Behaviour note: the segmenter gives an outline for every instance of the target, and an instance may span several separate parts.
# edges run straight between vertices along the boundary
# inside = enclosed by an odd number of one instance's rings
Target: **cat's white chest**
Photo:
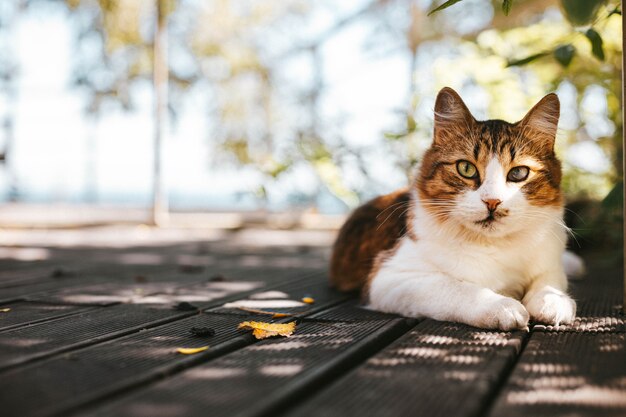
[[[518,298],[522,296],[524,289],[530,278],[531,272],[528,262],[528,254],[518,248],[502,248],[467,244],[461,245],[446,243],[423,241],[413,241],[406,239],[395,254],[393,263],[404,264],[406,268],[411,268],[417,273],[441,273],[465,282],[470,282],[505,295],[513,296]]]

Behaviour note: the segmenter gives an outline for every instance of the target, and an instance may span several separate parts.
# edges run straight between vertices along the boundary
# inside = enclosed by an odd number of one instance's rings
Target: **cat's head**
[[[498,237],[510,235],[532,224],[543,223],[548,214],[560,213],[562,209],[561,176],[561,165],[554,152],[554,145],[559,115],[559,100],[555,94],[548,94],[534,106],[521,121],[512,124],[501,120],[476,121],[458,94],[450,88],[444,88],[438,94],[435,106],[435,123],[433,143],[423,158],[416,183],[421,206],[440,222],[457,226],[480,235]]]

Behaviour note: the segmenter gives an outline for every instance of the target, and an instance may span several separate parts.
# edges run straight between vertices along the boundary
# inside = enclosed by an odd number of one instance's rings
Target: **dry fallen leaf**
[[[176,352],[187,355],[198,353],[206,350],[210,347],[208,346],[202,346],[204,347],[192,348],[178,348],[177,347]]]
[[[4,309],[0,309],[0,312],[7,312],[11,311],[11,308],[2,308]]]
[[[238,329],[249,329],[253,330],[253,335],[258,339],[262,339],[278,335],[283,336],[291,336],[295,330],[296,321],[284,324],[278,323],[272,323],[249,321],[239,323]]]
[[[311,297],[304,297],[303,299],[302,297],[302,302],[306,303],[307,304],[312,304],[316,301]]]

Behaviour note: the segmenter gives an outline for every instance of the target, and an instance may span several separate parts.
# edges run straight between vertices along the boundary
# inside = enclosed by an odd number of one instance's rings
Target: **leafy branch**
[[[457,3],[461,2],[463,0],[448,0],[439,6],[429,12],[428,15],[429,16],[435,13],[448,8],[452,6]],[[504,14],[508,16],[511,10],[512,6],[513,0],[503,0],[502,6],[502,10]]]

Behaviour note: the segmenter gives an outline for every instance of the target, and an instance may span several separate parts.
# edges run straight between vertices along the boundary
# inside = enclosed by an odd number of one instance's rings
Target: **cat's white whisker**
[[[400,209],[406,205],[410,205],[410,202],[403,203],[405,204],[400,205],[393,210],[387,217],[383,222],[378,225],[377,230],[385,224],[393,215],[396,211]],[[402,216],[403,215],[398,216],[401,218]]]
[[[379,213],[376,217],[377,219],[381,216],[386,212],[390,210],[391,208],[396,207],[400,205],[406,204],[410,204],[410,202],[408,202],[402,201],[391,205],[387,207]]]

